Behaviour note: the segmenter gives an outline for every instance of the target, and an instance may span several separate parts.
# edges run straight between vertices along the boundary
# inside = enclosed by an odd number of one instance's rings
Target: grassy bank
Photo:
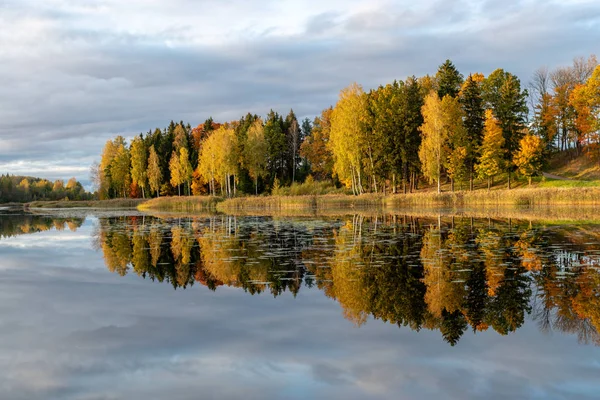
[[[225,213],[240,212],[269,211],[293,210],[345,209],[368,208],[383,208],[385,205],[385,199],[382,195],[372,194],[367,194],[359,196],[355,196],[339,194],[330,194],[326,195],[285,196],[249,197],[244,197],[228,199],[217,205],[217,210]]]
[[[420,206],[451,207],[480,206],[537,206],[560,205],[600,205],[600,187],[576,187],[553,187],[491,190],[493,191],[480,190],[471,192],[450,192],[438,194],[433,192],[428,192],[391,196],[386,199],[389,207],[416,207]]]
[[[139,204],[137,208],[141,211],[155,210],[158,211],[189,212],[212,211],[216,211],[216,205],[224,200],[220,197],[204,196],[178,196],[176,197],[161,197],[152,199]]]
[[[449,192],[438,194],[434,192],[424,192],[402,195],[367,194],[359,196],[337,194],[293,196],[254,196],[225,199],[218,197],[201,196],[181,197],[163,197],[150,200],[139,205],[137,209],[146,210],[184,212],[216,211],[232,214],[240,214],[247,213],[254,214],[258,212],[273,213],[283,211],[304,211],[380,209],[396,210],[402,208],[431,208],[440,207],[451,208],[484,207],[545,206],[569,206],[573,205],[600,206],[600,187],[553,187],[541,188],[534,188],[491,190],[479,190],[471,192]]]
[[[145,201],[144,199],[113,199],[109,200],[101,200],[79,201],[70,201],[66,200],[54,201],[36,201],[24,204],[22,205],[26,208],[95,208],[118,209],[135,209],[137,206]]]

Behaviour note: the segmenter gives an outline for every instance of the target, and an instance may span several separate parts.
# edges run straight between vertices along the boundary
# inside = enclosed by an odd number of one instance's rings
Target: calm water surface
[[[0,370],[0,399],[306,399],[575,398],[598,398],[600,389],[600,225],[543,225],[523,220],[419,217],[407,215],[316,217],[154,217],[133,212],[92,214],[77,212],[43,215],[0,212]]]

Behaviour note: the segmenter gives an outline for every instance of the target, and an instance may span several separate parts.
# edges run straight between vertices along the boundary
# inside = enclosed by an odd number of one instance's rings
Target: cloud
[[[0,84],[4,90],[0,105],[0,173],[9,172],[16,163],[22,173],[40,174],[35,162],[47,163],[49,169],[43,176],[68,178],[70,174],[87,181],[87,168],[93,159],[98,159],[104,142],[118,134],[128,137],[165,125],[172,119],[198,124],[211,115],[218,120],[236,119],[247,112],[264,115],[272,108],[285,114],[292,107],[298,115],[311,117],[335,102],[339,90],[355,80],[369,89],[406,76],[433,73],[446,58],[451,58],[464,74],[479,71],[488,73],[499,66],[517,74],[525,83],[535,69],[545,64],[552,67],[570,62],[573,57],[592,53],[596,48],[600,6],[596,1],[561,2],[525,1],[450,2],[437,0],[419,2],[350,0],[281,2],[161,0],[120,2],[116,0],[77,1],[53,0],[41,3],[33,0],[6,0],[1,7],[0,57]]]

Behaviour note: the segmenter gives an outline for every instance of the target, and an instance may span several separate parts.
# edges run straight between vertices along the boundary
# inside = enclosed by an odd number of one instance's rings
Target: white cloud
[[[588,55],[597,49],[600,7],[596,1],[561,2],[529,0],[507,2],[498,0],[452,2],[433,0],[417,2],[385,0],[282,1],[152,0],[91,0],[86,2],[71,0],[5,0],[0,7],[0,84],[4,92],[0,102],[0,174],[17,162],[32,165],[22,173],[38,174],[34,161],[48,162],[48,172],[44,176],[60,177],[62,167],[79,165],[85,168],[67,170],[79,179],[88,180],[87,168],[99,154],[105,141],[118,134],[129,136],[167,125],[171,119],[198,124],[211,115],[217,120],[236,119],[247,112],[265,114],[272,108],[284,113],[292,107],[299,116],[311,116],[335,102],[338,90],[355,80],[368,88],[411,75],[431,74],[448,57],[466,74],[476,71],[488,73],[499,66],[519,75],[524,82],[538,66],[564,64],[577,55]]]

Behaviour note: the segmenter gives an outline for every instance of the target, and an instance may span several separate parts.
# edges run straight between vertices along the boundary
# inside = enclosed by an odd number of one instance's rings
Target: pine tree
[[[457,97],[463,82],[463,77],[450,60],[446,60],[438,69],[436,76],[436,81],[438,89],[438,95],[440,99],[447,95],[451,97]]]
[[[508,171],[508,187],[510,190],[511,184],[512,160],[515,153],[519,147],[519,143],[525,128],[525,123],[528,112],[526,101],[528,95],[526,90],[521,90],[520,81],[516,76],[501,69],[497,69],[484,80],[482,84],[483,97],[487,107],[491,109],[501,128],[504,140],[504,155]]]

